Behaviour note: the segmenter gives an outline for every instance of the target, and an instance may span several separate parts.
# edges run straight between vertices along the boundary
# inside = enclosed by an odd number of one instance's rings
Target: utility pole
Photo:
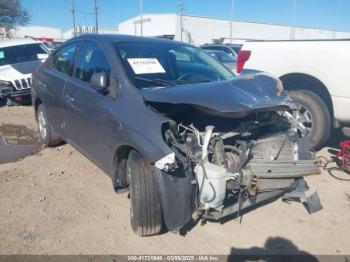
[[[143,0],[140,0],[140,35],[143,36]]]
[[[234,0],[231,0],[231,6],[230,21],[230,42],[232,45],[233,31],[233,23],[234,7]]]
[[[75,38],[76,34],[76,22],[75,11],[75,7],[74,0],[72,0],[72,9],[71,9],[73,21],[73,35]]]
[[[96,4],[97,0],[94,0],[94,7],[95,21],[95,25],[97,35],[99,31],[98,28],[98,11],[97,2]]]
[[[183,16],[184,8],[184,4],[182,1],[179,5],[180,22],[180,39],[182,43],[183,41]]]
[[[341,8],[343,5],[343,0],[338,0],[338,3],[336,13],[336,21],[337,23],[340,22],[340,18],[339,13],[340,15]],[[333,39],[336,39],[336,30],[334,30],[333,33]]]
[[[290,36],[290,40],[294,40],[295,38],[295,34],[296,18],[296,12],[297,4],[297,0],[293,0],[293,4],[292,17],[292,22]]]

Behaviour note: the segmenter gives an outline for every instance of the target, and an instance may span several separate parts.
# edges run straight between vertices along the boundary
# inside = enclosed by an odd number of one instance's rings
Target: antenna
[[[72,9],[71,9],[73,21],[73,35],[75,38],[76,34],[76,22],[75,11],[75,7],[74,0],[72,0]]]
[[[98,24],[98,10],[99,8],[97,6],[97,0],[94,0],[94,6],[95,22],[95,26],[97,35],[99,33]]]

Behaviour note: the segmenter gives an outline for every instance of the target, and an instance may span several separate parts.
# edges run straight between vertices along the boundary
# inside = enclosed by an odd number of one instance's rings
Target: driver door
[[[110,79],[111,71],[110,64],[103,50],[98,43],[90,41],[85,41],[80,50],[73,76],[67,82],[64,94],[65,111],[63,117],[65,125],[65,137],[67,137],[70,143],[79,149],[83,153],[100,167],[106,167],[110,158],[111,150],[110,146],[111,130],[110,108],[114,102],[114,98],[109,95],[94,88],[90,83],[91,78],[94,73],[104,73],[107,78],[107,83],[110,87]]]

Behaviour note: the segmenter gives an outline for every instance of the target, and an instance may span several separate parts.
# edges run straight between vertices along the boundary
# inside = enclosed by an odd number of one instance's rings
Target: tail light
[[[242,50],[238,53],[237,64],[237,73],[240,73],[243,69],[246,62],[247,61],[249,60],[251,53],[251,51],[246,50]]]

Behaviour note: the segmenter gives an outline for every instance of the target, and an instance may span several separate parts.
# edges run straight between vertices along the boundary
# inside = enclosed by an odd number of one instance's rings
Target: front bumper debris
[[[318,196],[314,194],[307,198],[304,193],[308,190],[306,183],[303,179],[304,176],[320,174],[321,172],[319,166],[312,160],[300,160],[293,162],[256,162],[248,163],[246,167],[242,170],[245,178],[242,184],[244,188],[244,193],[239,201],[235,201],[232,205],[228,204],[222,207],[221,212],[218,210],[210,210],[203,215],[203,219],[218,221],[228,216],[235,214],[239,214],[240,211],[264,202],[276,200],[279,197],[287,193],[296,192],[299,197],[305,199],[306,205],[310,213],[315,212],[322,208]]]

